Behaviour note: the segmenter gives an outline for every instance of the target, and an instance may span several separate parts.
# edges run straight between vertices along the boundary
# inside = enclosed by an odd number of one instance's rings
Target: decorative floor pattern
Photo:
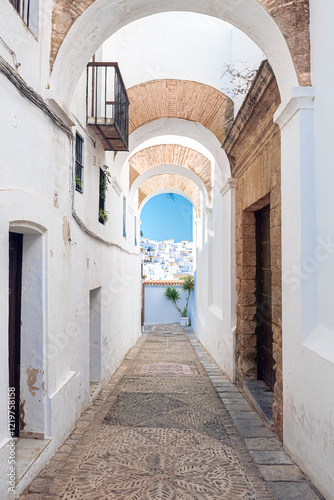
[[[225,406],[221,400],[184,330],[177,325],[155,326],[152,332],[145,335],[138,348],[127,357],[118,371],[104,400],[97,398],[94,411],[89,409],[79,420],[76,429],[70,438],[74,444],[57,473],[57,455],[20,498],[28,500],[34,498],[70,500],[75,499],[100,500],[265,500],[275,498],[262,476]]]

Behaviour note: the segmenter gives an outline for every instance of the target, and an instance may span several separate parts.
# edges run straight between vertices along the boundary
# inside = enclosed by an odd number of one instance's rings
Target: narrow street
[[[28,500],[43,499],[88,499],[147,500],[152,499],[179,500],[294,499],[313,500],[320,497],[305,476],[284,451],[281,443],[233,384],[225,376],[197,340],[189,327],[186,331],[177,324],[155,326],[152,331],[143,335],[137,345],[129,353],[116,373],[77,422],[76,428],[51,461],[19,498]]]

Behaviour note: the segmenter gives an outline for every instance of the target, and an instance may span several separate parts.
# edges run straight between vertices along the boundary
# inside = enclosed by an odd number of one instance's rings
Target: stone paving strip
[[[145,333],[134,348],[128,353],[121,366],[78,420],[75,429],[46,466],[19,498],[23,500],[51,499],[124,500],[285,500],[294,499],[313,500],[322,498],[308,480],[283,449],[282,444],[239,391],[222,372],[202,346],[190,328],[185,330],[178,325],[156,325],[149,333]]]
[[[247,448],[272,493],[274,498],[278,500],[309,500],[324,499],[321,495],[283,449],[282,443],[244,397],[242,393],[228,378],[222,371],[207,352],[197,338],[191,328],[186,328],[188,337],[191,342],[220,398],[228,411],[238,430],[243,437]]]

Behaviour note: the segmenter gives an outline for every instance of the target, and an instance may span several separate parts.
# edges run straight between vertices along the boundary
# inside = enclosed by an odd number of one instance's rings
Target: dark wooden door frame
[[[19,437],[20,421],[20,379],[21,357],[21,304],[22,282],[22,265],[23,243],[23,235],[9,232],[9,307],[8,330],[9,378],[9,388],[15,388],[15,428],[14,435]]]
[[[255,212],[256,224],[256,287],[257,309],[257,325],[256,329],[257,341],[257,378],[263,380],[270,389],[272,390],[275,382],[275,373],[273,369],[274,364],[273,351],[272,310],[271,275],[270,250],[270,207],[269,205],[260,210]]]

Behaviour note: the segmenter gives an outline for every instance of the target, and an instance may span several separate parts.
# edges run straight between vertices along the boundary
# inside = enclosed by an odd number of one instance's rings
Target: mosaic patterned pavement
[[[137,347],[125,360],[110,385],[104,389],[91,408],[78,421],[76,429],[68,441],[71,446],[67,449],[65,444],[50,463],[20,498],[25,499],[41,498],[45,499],[136,500],[263,500],[275,498],[255,463],[229,413],[219,396],[184,330],[177,325],[160,325],[144,336]],[[58,458],[63,453],[63,464]]]

